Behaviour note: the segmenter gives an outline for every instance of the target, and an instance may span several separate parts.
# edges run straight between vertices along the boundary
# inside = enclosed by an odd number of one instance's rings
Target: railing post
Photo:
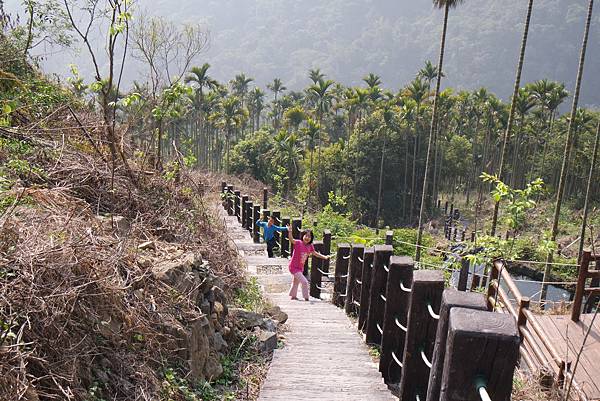
[[[253,219],[252,223],[253,231],[253,241],[254,243],[258,243],[260,242],[260,238],[259,227],[256,222],[260,219],[260,205],[254,205],[253,208]]]
[[[221,183],[221,193],[225,193],[226,187],[227,187],[227,183],[223,181]]]
[[[370,297],[370,290],[374,256],[374,248],[368,248],[364,250],[363,257],[363,261],[361,281],[362,282],[359,302],[360,304],[359,310],[358,327],[361,332],[366,333],[366,326],[368,314]]]
[[[268,207],[268,188],[264,187],[263,190],[263,209],[267,209]]]
[[[247,205],[246,216],[246,228],[251,235],[252,235],[253,231],[253,202],[248,201],[246,205]]]
[[[280,211],[273,211],[272,214],[274,221],[276,225],[281,226],[281,215]],[[278,243],[280,240],[280,233],[276,231],[274,234],[274,237]]]
[[[466,291],[467,287],[468,277],[470,266],[470,262],[467,258],[463,257],[462,257],[460,263],[461,261],[461,268],[459,273],[459,277],[457,285],[457,289],[460,291]]]
[[[473,231],[471,233],[471,241],[469,242],[473,242],[471,243],[475,242],[476,237],[476,233],[477,232]]]
[[[574,322],[579,322],[584,294],[585,290],[585,286],[589,268],[589,264],[591,259],[591,251],[584,251],[581,260],[581,264],[579,270],[577,284],[571,314],[571,320]]]
[[[323,231],[323,244],[324,248],[323,249],[324,255],[330,255],[331,253],[331,247],[332,235],[330,230],[326,229],[324,230]],[[322,270],[326,272],[329,272],[330,268],[330,261],[328,260],[324,260],[322,264],[323,268]]]
[[[519,357],[520,340],[515,320],[508,314],[504,314],[459,308],[453,308],[450,313],[448,336],[440,399],[442,401],[448,401],[481,400],[480,394],[485,391],[491,400],[506,401],[510,400],[515,366]]]
[[[281,255],[284,258],[290,256],[290,246],[288,236],[286,231],[284,234],[282,234],[280,239]],[[282,217],[282,226],[286,226],[291,223],[290,222],[290,218],[288,217]]]
[[[322,285],[322,273],[318,270],[322,270],[322,265],[323,260],[313,255],[310,268],[310,296],[315,298],[320,299],[321,291],[319,287],[323,286]],[[322,241],[312,241],[316,252],[323,253],[324,246]]]
[[[528,297],[522,297],[519,302],[519,308],[518,312],[517,325],[518,327],[525,326],[527,322],[527,318],[525,312],[526,309],[529,309],[530,305],[530,298]]]
[[[433,359],[427,394],[427,401],[438,401],[440,396],[443,370],[446,353],[446,349],[450,311],[456,307],[475,310],[487,311],[487,303],[483,294],[477,293],[465,293],[450,289],[445,289],[442,295],[438,326],[433,354]]]
[[[359,260],[363,258],[364,250],[364,244],[351,244],[351,250],[346,289],[346,297],[344,301],[344,306],[346,314],[350,314],[352,313],[356,314],[360,305],[360,294],[362,271],[362,264]]]
[[[245,228],[247,223],[247,211],[248,195],[243,195],[241,198],[241,224],[243,228]]]
[[[406,334],[407,320],[410,297],[410,289],[412,285],[414,262],[410,257],[391,256],[389,264],[389,270],[386,291],[386,302],[384,316],[383,332],[381,346],[381,355],[379,369],[384,379],[385,383],[399,383],[401,375],[401,366],[397,363],[402,361]]]
[[[496,295],[497,291],[495,287],[499,282],[499,272],[496,263],[506,263],[503,261],[493,261],[491,267],[490,276],[490,280],[489,285],[487,291],[487,295],[486,299],[488,304],[488,311],[495,311],[495,305],[491,301],[492,299],[496,299]],[[475,277],[472,278],[475,280]]]
[[[408,328],[403,355],[403,366],[400,387],[400,400],[415,400],[418,395],[422,401],[426,396],[430,373],[430,361],[433,356],[438,321],[435,314],[439,312],[445,282],[442,271],[426,270],[414,271],[407,325]]]
[[[466,232],[467,231],[463,229],[461,235],[461,242],[465,242]]]
[[[385,244],[388,245],[393,245],[393,240],[394,232],[390,230],[386,232]]]
[[[239,190],[235,190],[234,193],[235,196],[234,201],[235,215],[237,218],[239,223],[240,219],[240,209],[241,193]]]
[[[448,213],[448,201],[445,201],[444,210],[444,214],[447,215]]]
[[[346,243],[340,243],[337,250],[334,280],[334,289],[332,297],[332,302],[339,307],[343,307],[345,298],[344,292],[346,288],[346,279],[348,272],[350,249],[350,245]]]
[[[227,189],[228,196],[227,197],[227,212],[229,216],[233,216],[235,214],[234,205],[234,196],[233,186],[228,186]]]
[[[391,245],[376,245],[374,248],[374,254],[373,269],[371,275],[369,310],[368,309],[367,323],[366,342],[370,344],[376,344],[380,345],[383,332],[383,324],[384,312],[386,301],[386,290],[390,259],[393,253],[393,249]]]

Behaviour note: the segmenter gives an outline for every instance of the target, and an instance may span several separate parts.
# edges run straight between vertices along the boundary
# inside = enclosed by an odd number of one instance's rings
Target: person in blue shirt
[[[275,220],[273,216],[268,217],[268,222],[265,222],[260,219],[257,221],[257,225],[263,228],[263,235],[264,239],[267,244],[267,249],[268,257],[271,258],[273,257],[273,249],[276,245],[275,232],[287,231],[287,228],[282,226],[278,226],[275,224]]]

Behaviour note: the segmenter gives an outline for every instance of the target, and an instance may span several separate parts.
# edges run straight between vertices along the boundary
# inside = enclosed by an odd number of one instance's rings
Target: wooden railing
[[[597,285],[598,279],[600,279],[600,272],[599,268],[600,255],[592,255],[590,251],[584,251],[582,257],[578,275],[578,280],[576,290],[574,297],[574,301],[571,313],[571,321],[578,322],[580,317],[584,296],[590,297],[594,297],[600,294],[600,287],[586,287],[586,283],[587,279],[592,279],[592,285]],[[590,263],[595,262],[595,270],[590,270]]]
[[[436,401],[443,399],[446,392],[456,399],[509,399],[512,387],[513,374],[518,361],[520,340],[516,322],[510,315],[489,312],[485,296],[480,293],[445,289],[444,272],[437,270],[416,270],[412,258],[405,256],[393,256],[393,232],[387,232],[386,244],[367,248],[362,244],[339,243],[336,251],[335,268],[332,272],[328,265],[315,258],[305,275],[310,275],[311,296],[320,298],[323,292],[330,292],[331,302],[357,318],[359,331],[363,333],[365,342],[380,348],[379,369],[386,383],[397,388],[399,398],[408,401]],[[227,194],[223,205],[230,215],[234,215],[250,232],[255,233],[258,207],[239,191],[223,182],[222,191]],[[331,245],[331,235],[326,229],[323,241],[315,240],[315,248],[327,254]],[[281,221],[291,221],[294,237],[299,235],[302,224],[300,219],[281,217]],[[461,286],[466,290],[467,264],[462,267]],[[266,197],[262,205],[262,214],[267,217],[270,213]],[[282,252],[289,249],[283,241],[286,236],[281,235]],[[477,285],[481,285],[482,280],[477,280]]]
[[[521,294],[507,269],[504,261],[496,260],[490,272],[490,281],[487,293],[487,300],[490,310],[507,313],[516,320],[522,341],[520,349],[520,354],[532,372],[536,372],[545,367],[553,373],[556,381],[560,383],[565,380],[572,381],[572,385],[581,400],[586,400],[585,395],[569,370],[570,362],[564,359],[555,348],[536,316],[530,309],[530,299]],[[506,286],[506,290],[500,285],[501,281]]]

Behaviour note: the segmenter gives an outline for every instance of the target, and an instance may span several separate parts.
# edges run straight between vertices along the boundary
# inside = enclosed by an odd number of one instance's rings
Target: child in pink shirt
[[[293,251],[289,266],[289,270],[293,277],[291,288],[289,294],[292,300],[297,300],[297,295],[298,285],[301,284],[303,297],[305,301],[309,300],[308,280],[303,274],[304,265],[309,256],[313,255],[321,259],[328,260],[330,257],[321,254],[315,251],[312,243],[314,238],[312,231],[308,229],[303,231],[301,234],[301,240],[294,239],[292,235],[292,228],[289,224],[287,228],[289,240],[293,245]]]

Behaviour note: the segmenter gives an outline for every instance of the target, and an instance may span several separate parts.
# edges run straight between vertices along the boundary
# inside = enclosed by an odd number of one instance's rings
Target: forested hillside
[[[380,75],[386,87],[396,89],[408,83],[425,60],[436,58],[443,13],[434,9],[429,1],[312,0],[300,2],[289,0],[178,1],[176,7],[172,1],[139,0],[135,7],[176,22],[203,23],[211,33],[211,44],[202,61],[209,61],[215,69],[213,75],[220,80],[226,80],[242,71],[253,77],[262,87],[274,77],[280,77],[289,89],[299,89],[307,84],[306,70],[319,67],[330,77],[347,85],[356,85],[364,75],[370,72]],[[462,89],[476,89],[482,85],[505,100],[509,96],[524,18],[525,2],[516,0],[482,0],[469,2],[450,14],[446,65],[447,85]],[[535,4],[523,80],[529,81],[545,78],[564,82],[569,90],[573,87],[578,51],[583,36],[579,24],[585,13],[586,1],[538,0]],[[589,73],[585,78],[581,101],[585,105],[600,104],[600,80],[596,74]],[[600,59],[600,26],[595,16],[589,46],[590,72]],[[64,53],[48,57],[50,70],[69,73],[62,60]],[[142,65],[125,72],[129,81],[138,78]],[[5,5],[10,9],[21,9],[20,0],[7,0]]]

